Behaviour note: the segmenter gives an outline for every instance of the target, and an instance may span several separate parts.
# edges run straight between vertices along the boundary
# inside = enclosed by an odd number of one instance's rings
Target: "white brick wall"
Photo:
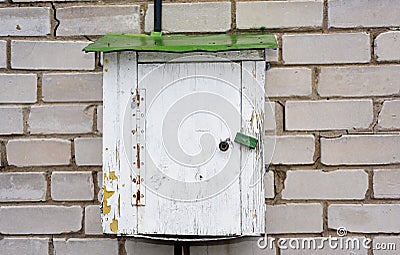
[[[370,38],[368,33],[338,33],[336,34],[319,34],[285,35],[282,37],[283,59],[286,64],[318,64],[341,63],[366,63],[370,61]]]
[[[14,107],[6,106],[8,107],[0,106],[0,115],[2,119],[0,123],[0,133],[1,135],[22,134],[23,132],[23,123],[22,108],[18,107]]]
[[[323,11],[323,0],[311,1],[297,0],[293,1],[251,2],[237,2],[237,10],[236,15],[237,27],[240,29],[258,29],[261,27],[271,28],[296,27],[322,27]],[[303,15],[298,15],[300,13]]]
[[[0,249],[3,254],[12,255],[31,254],[44,255],[48,255],[49,239],[47,238],[27,237],[29,238],[3,238],[0,242]]]
[[[288,101],[285,105],[285,126],[287,130],[330,130],[353,129],[366,129],[372,124],[373,118],[373,105],[372,100],[322,100],[318,101]]]
[[[362,170],[339,170],[326,172],[315,170],[295,170],[286,172],[285,187],[282,193],[282,199],[312,199],[335,200],[355,200],[364,199],[368,186],[368,174]]]
[[[400,60],[400,32],[387,32],[381,34],[376,38],[375,43],[375,53],[377,57],[378,61],[396,61]]]
[[[328,206],[328,227],[331,228],[336,229],[340,227],[345,227],[348,231],[352,232],[375,233],[400,233],[400,221],[397,220],[400,213],[400,205],[396,204],[353,204],[355,205],[347,204],[336,204]]]
[[[102,100],[102,73],[47,73],[43,75],[42,86],[42,96],[43,101],[48,102],[75,102],[98,101]]]
[[[266,222],[266,229],[267,233],[321,233],[323,228],[322,223],[322,208],[321,204],[317,203],[303,204],[294,204],[289,203],[285,204],[267,206],[267,211],[269,215]]]
[[[45,138],[41,139],[18,139],[9,141],[6,146],[7,152],[7,156],[8,164],[22,167],[25,166],[58,165],[67,165],[70,163],[71,155],[71,144],[68,140]]]
[[[19,201],[46,201],[47,184],[44,173],[24,172],[12,172],[10,173],[0,173],[0,201],[4,202]]]
[[[264,153],[270,170],[264,177],[265,185],[267,232],[275,237],[303,237],[335,235],[335,228],[346,227],[356,238],[371,237],[375,243],[391,239],[400,246],[399,235],[400,195],[399,169],[400,157],[400,30],[400,0],[302,0],[278,1],[241,0],[237,1],[163,1],[163,31],[175,33],[216,33],[274,32],[280,48],[267,50],[266,57],[272,68],[266,72],[266,96],[269,101],[265,106],[265,124],[266,133]],[[100,254],[130,255],[173,254],[173,244],[139,239],[103,236],[99,220],[102,183],[101,163],[103,122],[102,101],[102,60],[100,55],[81,51],[91,41],[108,32],[139,33],[150,32],[153,28],[153,1],[125,2],[107,2],[72,0],[20,0],[8,1],[0,0],[0,202],[0,254],[32,254],[45,255]],[[331,250],[259,250],[255,238],[212,243],[190,244],[190,253],[196,255],[271,254],[331,254]],[[398,251],[335,250],[335,254],[397,255]]]
[[[0,74],[0,103],[35,103],[37,100],[37,76],[34,74]]]
[[[0,68],[5,68],[7,65],[7,57],[6,48],[7,42],[3,40],[0,40]]]
[[[382,66],[362,66],[326,67],[321,68],[321,72],[319,76],[318,85],[318,94],[325,97],[334,96],[354,97],[352,96],[361,97],[391,95],[397,94],[400,90],[400,65],[386,65]]]
[[[68,255],[81,254],[94,255],[101,254],[118,255],[118,241],[114,239],[108,239],[92,238],[88,239],[74,238],[68,239],[58,238],[54,240],[54,246],[55,254],[60,255]]]
[[[2,25],[0,28],[0,36],[44,36],[50,34],[50,8],[46,7],[21,7],[17,8],[0,8],[0,22]]]
[[[11,43],[11,66],[15,69],[28,69],[59,70],[94,70],[94,53],[85,53],[81,50],[88,45],[88,42],[76,41],[39,41],[13,40]]]
[[[93,115],[94,107],[85,105],[54,105],[50,106],[35,106],[31,108],[28,122],[30,134],[46,134],[57,133],[61,134],[70,133],[88,133],[92,131],[93,125]]]
[[[314,162],[313,158],[315,150],[315,140],[314,136],[310,135],[302,135],[296,136],[284,136],[266,137],[265,142],[265,158],[266,162],[271,162],[274,164],[291,164],[295,165],[302,164],[311,164]]]
[[[400,127],[400,100],[395,100],[391,101],[387,101],[383,102],[383,105],[378,117],[378,127],[384,129],[399,129]]]
[[[369,0],[328,0],[328,4],[329,16],[328,18],[330,27],[341,27],[345,28],[360,27],[385,27],[400,26],[400,17],[398,14],[400,10],[399,0],[381,0],[377,1]]]
[[[108,6],[78,6],[66,7],[57,9],[57,16],[60,24],[57,30],[57,35],[61,36],[82,35],[102,35],[109,32],[122,33],[140,33],[139,24],[139,5],[110,5]]]
[[[78,138],[74,140],[75,148],[76,161],[77,165],[101,165],[102,161],[102,139],[100,138]]]
[[[91,172],[53,172],[51,178],[51,196],[53,200],[58,201],[62,201],[93,200],[94,196],[94,187],[93,180]]]
[[[230,18],[231,8],[231,2],[207,2],[205,3],[167,3],[163,4],[162,27],[163,31],[174,32],[224,32],[230,29],[231,17]],[[154,15],[153,12],[153,5],[149,3],[145,18],[145,31],[148,32],[153,30]]]
[[[2,234],[58,234],[63,233],[76,232],[81,229],[82,213],[82,208],[78,206],[64,206],[42,205],[40,206],[6,206],[0,207],[0,227]]]
[[[373,181],[373,187],[374,197],[377,198],[400,198],[400,170],[398,169],[376,169],[378,170],[374,170]]]
[[[321,162],[327,165],[359,165],[361,164],[366,165],[389,164],[393,164],[400,163],[400,135],[347,135],[339,138],[321,138]]]
[[[273,68],[269,70],[266,76],[266,95],[269,97],[282,97],[305,96],[310,96],[312,92],[312,73],[311,69],[307,68]]]

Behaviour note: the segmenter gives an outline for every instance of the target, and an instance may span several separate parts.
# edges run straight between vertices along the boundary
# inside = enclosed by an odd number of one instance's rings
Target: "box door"
[[[135,116],[140,124],[136,132],[133,155],[136,160],[137,167],[132,170],[136,185],[132,186],[132,205],[137,205],[137,233],[152,235],[184,235],[215,236],[242,235],[241,184],[242,150],[240,145],[234,143],[235,133],[242,131],[242,122],[241,66],[232,62],[226,63],[190,63],[138,64],[138,86],[137,93],[139,102]]]

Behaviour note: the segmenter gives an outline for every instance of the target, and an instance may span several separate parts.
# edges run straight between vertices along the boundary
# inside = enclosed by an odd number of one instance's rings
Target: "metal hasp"
[[[132,51],[151,51],[180,52],[207,51],[211,52],[235,50],[260,49],[270,48],[275,49],[278,47],[274,34],[260,33],[226,34],[214,34],[192,35],[173,34],[169,35],[161,35],[161,33],[153,32],[152,35],[138,34],[117,34],[113,33],[107,34],[85,48],[83,49],[87,52],[108,52],[129,50]]]
[[[255,149],[258,143],[258,140],[255,138],[238,132],[236,135],[234,142],[235,140],[235,142],[243,145],[248,147],[252,149]]]

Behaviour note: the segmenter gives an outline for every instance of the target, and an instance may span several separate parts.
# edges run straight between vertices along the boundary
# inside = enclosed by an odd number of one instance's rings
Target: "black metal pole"
[[[154,32],[161,32],[162,20],[162,0],[154,0]]]

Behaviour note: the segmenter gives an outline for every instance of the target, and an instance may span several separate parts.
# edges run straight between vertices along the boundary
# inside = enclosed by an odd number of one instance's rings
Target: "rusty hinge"
[[[132,133],[133,154],[132,181],[132,205],[140,206],[145,204],[145,186],[143,185],[145,174],[145,108],[145,89],[136,89],[135,93],[132,96]]]

